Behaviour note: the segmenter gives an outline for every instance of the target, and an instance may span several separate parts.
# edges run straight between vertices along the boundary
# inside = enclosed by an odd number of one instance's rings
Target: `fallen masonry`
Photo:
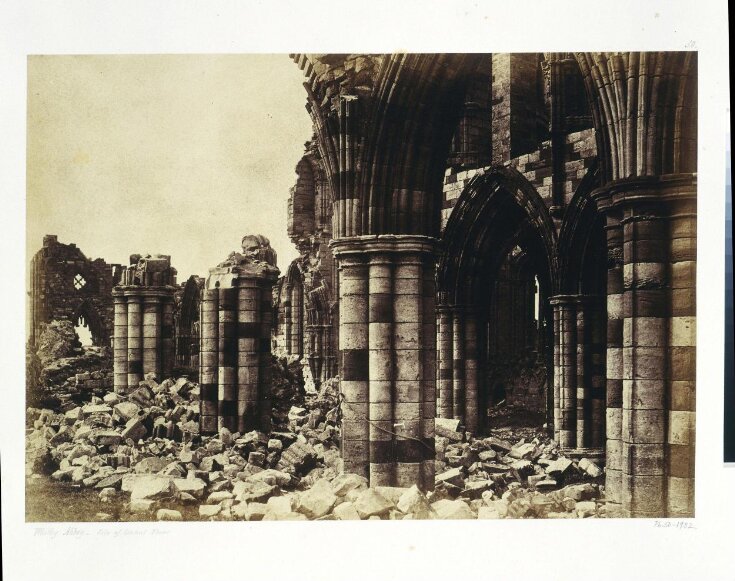
[[[603,469],[587,457],[578,461],[561,455],[556,443],[539,430],[500,428],[483,438],[468,437],[455,420],[437,420],[435,488],[426,494],[417,487],[369,486],[365,477],[342,472],[335,393],[327,391],[307,396],[301,406],[292,406],[286,421],[267,433],[255,430],[241,434],[222,427],[215,435],[199,435],[199,386],[185,378],[168,379],[159,384],[149,376],[127,395],[111,392],[102,397],[93,396],[81,406],[68,401],[57,411],[34,408],[27,409],[27,478],[38,478],[48,474],[61,485],[98,491],[100,508],[117,502],[131,519],[184,520],[184,513],[205,520],[355,520],[549,518],[586,518],[607,516],[602,484]],[[100,510],[107,520],[110,510]]]

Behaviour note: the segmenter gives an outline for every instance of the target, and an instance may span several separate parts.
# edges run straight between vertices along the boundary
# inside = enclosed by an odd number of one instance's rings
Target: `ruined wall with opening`
[[[493,96],[489,101],[468,97],[459,124],[467,124],[468,108],[474,121],[474,131],[462,130],[474,142],[462,146],[469,151],[485,148],[485,155],[471,157],[476,163],[453,163],[457,158],[455,140],[445,173],[440,227],[445,230],[461,196],[472,182],[499,167],[511,168],[536,192],[553,224],[554,235],[558,236],[566,211],[577,191],[591,186],[597,163],[596,138],[579,65],[569,53],[540,53],[518,54],[496,53],[487,57],[483,70],[484,90]],[[535,411],[543,411],[548,407],[551,385],[551,312],[543,307],[550,295],[550,290],[535,289],[533,265],[519,271],[517,254],[526,255],[526,250],[516,246],[516,259],[512,258],[512,249],[502,265],[494,265],[497,270],[486,275],[494,279],[484,291],[485,297],[478,306],[481,324],[487,326],[480,335],[486,395],[484,401],[489,405],[503,401]],[[469,87],[472,95],[480,94],[477,78]],[[536,302],[540,303],[540,312],[534,312]]]
[[[109,346],[113,328],[113,311],[112,288],[118,282],[122,266],[117,264],[108,264],[102,259],[89,260],[76,245],[60,243],[56,235],[46,235],[43,241],[43,246],[34,256],[31,263],[30,298],[31,319],[30,330],[30,342],[34,345],[41,330],[41,325],[56,320],[69,320],[75,327],[81,322],[89,327],[94,344],[98,346]]]

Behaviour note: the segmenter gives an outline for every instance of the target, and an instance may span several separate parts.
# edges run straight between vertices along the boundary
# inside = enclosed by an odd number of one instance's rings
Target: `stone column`
[[[598,450],[603,451],[605,439],[605,369],[606,327],[604,303],[604,297],[595,297],[588,307],[589,343],[587,350],[589,354],[588,361],[590,377],[588,387],[589,419],[589,427],[588,432],[589,441],[586,446]]]
[[[142,341],[142,312],[141,297],[136,294],[126,294],[128,309],[128,314],[127,318],[128,324],[127,334],[128,354],[128,376],[127,385],[130,390],[135,389],[143,378]]]
[[[127,393],[128,379],[128,312],[127,303],[125,297],[121,294],[117,294],[113,293],[114,307],[114,340],[113,345],[114,367],[114,389],[116,393],[123,394]]]
[[[271,352],[272,344],[271,339],[273,324],[273,313],[272,288],[278,277],[278,269],[267,276],[258,279],[258,283],[260,302],[260,322],[257,349],[259,361],[258,394],[258,413],[260,429],[267,432],[271,431],[272,413],[272,363]],[[239,430],[247,429],[247,421],[244,425],[240,416]]]
[[[200,359],[200,378],[203,385],[206,379],[206,399],[202,397],[200,428],[203,434],[212,433],[223,427],[242,433],[256,429],[267,431],[271,428],[271,404],[270,383],[272,312],[272,288],[280,272],[275,266],[275,254],[270,247],[268,240],[261,236],[245,236],[243,240],[243,253],[232,253],[226,261],[211,269],[205,285],[202,310],[202,355]],[[213,386],[217,386],[216,398],[213,392]]]
[[[162,323],[160,298],[156,296],[145,296],[143,299],[143,325],[142,329],[143,339],[143,367],[146,373],[154,373],[158,382],[162,380],[160,374],[161,371],[160,358],[162,354],[162,349],[159,342],[161,338],[161,321]]]
[[[464,351],[465,347],[463,333],[463,315],[462,308],[456,305],[452,307],[452,316],[453,334],[452,338],[453,350],[453,394],[452,398],[453,404],[453,418],[464,421],[465,407],[465,387],[464,382],[465,360],[465,355]]]
[[[340,392],[344,402],[342,409],[342,436],[341,449],[345,472],[358,474],[369,479],[370,454],[369,433],[369,350],[368,301],[368,273],[367,256],[358,252],[349,253],[349,245],[340,243],[335,245],[334,250],[338,265],[339,287],[339,360]],[[340,254],[341,246],[345,247],[345,252]]]
[[[173,309],[176,271],[170,266],[170,257],[162,255],[146,256],[132,255],[130,264],[121,274],[120,283],[112,292],[115,303],[115,328],[114,333],[115,355],[115,391],[121,393],[126,393],[137,388],[146,375],[152,374],[158,382],[170,375],[173,364]]]
[[[589,355],[589,335],[590,330],[588,317],[589,313],[589,306],[587,298],[580,295],[577,299],[576,320],[576,428],[575,445],[578,449],[587,447],[588,443],[589,418],[587,412],[590,406],[588,385],[589,377],[587,366],[587,359]]]
[[[218,290],[218,408],[217,412],[218,418],[217,428],[226,428],[233,432],[237,431],[238,417],[237,411],[238,367],[238,340],[237,331],[238,317],[237,288],[220,288]]]
[[[302,346],[303,342],[303,316],[302,297],[303,289],[298,282],[296,286],[292,288],[291,299],[291,310],[292,314],[291,319],[291,353],[300,357],[304,354]]]
[[[160,349],[162,350],[161,359],[161,369],[162,379],[164,379],[170,374],[173,369],[176,355],[175,342],[174,299],[169,300],[163,300],[161,305],[162,321],[162,329],[160,339]],[[188,351],[191,355],[191,346]]]
[[[608,501],[619,501],[621,515],[636,517],[688,516],[693,515],[695,334],[694,297],[695,234],[694,230],[696,182],[693,176],[677,175],[615,184],[598,193],[601,208],[608,215],[608,241],[619,239],[620,227],[614,227],[619,216],[623,234],[622,277],[608,277],[608,448],[606,485]],[[621,377],[621,410],[619,423],[615,422],[618,402],[610,381]],[[619,435],[621,455],[611,454],[611,434]],[[619,489],[615,479],[618,468],[621,476]],[[611,260],[610,265],[618,270],[618,260]],[[622,347],[614,347],[619,336]],[[620,327],[619,335],[610,330]]]
[[[623,382],[623,356],[622,352],[623,336],[623,234],[619,216],[610,211],[606,216],[607,253],[608,259],[607,286],[607,335],[606,368],[606,475],[605,485],[608,503],[619,506],[622,501],[622,480],[623,458],[622,432]]]
[[[285,298],[283,305],[285,315],[284,316],[284,340],[287,355],[292,353],[292,335],[293,331],[292,310],[292,297],[293,285],[286,285]]]
[[[331,246],[339,267],[340,313],[341,392],[345,400],[343,419],[343,450],[345,471],[368,475],[372,485],[409,486],[416,484],[425,490],[433,487],[433,446],[436,387],[436,355],[435,272],[434,239],[409,234],[344,238],[332,241]],[[366,451],[364,444],[366,436],[369,443]]]
[[[668,427],[666,457],[667,461],[666,470],[668,480],[667,515],[673,517],[694,517],[695,440],[696,316],[696,207],[693,199],[675,205],[672,209],[670,219],[669,255],[671,278],[671,317],[669,331],[670,386],[671,392],[668,404]]]
[[[464,347],[465,359],[464,363],[465,373],[464,381],[465,385],[465,399],[464,422],[466,430],[477,436],[479,425],[478,390],[478,339],[476,314],[474,310],[466,309],[464,315]]]
[[[202,301],[200,307],[200,346],[199,369],[200,393],[200,426],[202,433],[213,433],[217,431],[218,404],[218,377],[219,357],[218,353],[219,333],[219,289],[208,289],[204,288],[202,296]]]
[[[453,418],[454,413],[453,402],[453,328],[452,315],[450,309],[447,305],[443,304],[437,307],[438,319],[438,345],[439,355],[438,376],[439,398],[439,417],[444,418]]]
[[[577,317],[576,313],[577,296],[559,295],[550,299],[553,308],[554,324],[554,428],[555,436],[560,448],[569,450],[577,448]]]
[[[668,330],[667,279],[667,251],[668,225],[657,207],[642,208],[633,206],[626,208],[622,222],[624,235],[623,296],[623,412],[622,423],[623,445],[623,474],[622,505],[624,513],[631,516],[663,516],[665,508],[666,482],[664,471],[666,433],[666,346]]]

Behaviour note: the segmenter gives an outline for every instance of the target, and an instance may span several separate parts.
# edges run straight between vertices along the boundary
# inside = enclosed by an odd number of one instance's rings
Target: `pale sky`
[[[216,55],[34,56],[28,58],[27,249],[29,258],[41,247],[44,234],[57,234],[61,243],[75,243],[90,258],[100,257],[111,263],[127,264],[130,253],[170,253],[180,283],[193,273],[202,276],[239,246],[242,235],[259,233],[268,237],[277,252],[282,273],[297,254],[286,233],[288,191],[297,178],[294,170],[311,135],[303,73],[285,54],[277,55]]]

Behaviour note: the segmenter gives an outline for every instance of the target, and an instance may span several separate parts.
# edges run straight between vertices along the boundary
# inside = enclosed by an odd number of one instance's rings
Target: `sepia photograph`
[[[395,21],[378,33],[390,10],[350,24],[294,6],[196,11],[123,8],[6,10],[20,26],[7,45],[13,87],[2,114],[10,139],[2,166],[8,188],[3,233],[14,257],[2,352],[10,370],[2,428],[3,533],[17,531],[2,553],[15,552],[11,578],[192,578],[192,559],[206,559],[211,575],[252,574],[264,579],[427,578],[461,575],[562,578],[572,569],[606,578],[688,579],[711,552],[704,578],[727,579],[725,540],[735,515],[732,440],[732,306],[731,230],[729,146],[728,75],[720,60],[721,26],[708,39],[704,26],[723,8],[714,1],[678,14],[660,4],[635,14],[631,3],[579,16],[585,23],[609,17],[621,33],[592,38],[592,30],[552,14],[543,33],[543,18],[523,23],[480,4],[442,19],[423,10],[400,9],[415,25],[409,33]],[[68,552],[88,555],[87,572],[60,564]],[[110,550],[130,568],[109,570]],[[449,28],[451,39],[430,39]]]
[[[27,394],[27,520],[334,519],[694,517],[697,74],[697,52],[585,53],[34,56],[28,58],[28,224],[30,259]],[[283,215],[265,223],[231,213],[235,205]],[[272,157],[261,175],[249,176],[260,155]],[[249,98],[227,102],[236,89]],[[291,162],[283,177],[270,174]],[[291,176],[293,186],[275,189]]]

